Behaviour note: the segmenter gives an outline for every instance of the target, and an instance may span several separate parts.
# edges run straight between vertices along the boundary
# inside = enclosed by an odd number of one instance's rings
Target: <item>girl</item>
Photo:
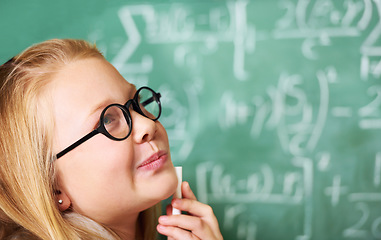
[[[222,239],[217,221],[210,207],[197,201],[187,182],[182,183],[183,199],[174,199],[167,209],[168,216],[161,216],[157,225],[158,208],[161,201],[171,196],[176,189],[177,181],[170,155],[166,131],[158,120],[161,113],[160,94],[147,87],[137,89],[123,78],[95,47],[82,40],[62,40],[54,39],[32,46],[0,67],[0,203],[1,239],[144,239],[151,240],[156,238],[156,230],[170,239]],[[172,206],[189,213],[186,215],[170,216]]]

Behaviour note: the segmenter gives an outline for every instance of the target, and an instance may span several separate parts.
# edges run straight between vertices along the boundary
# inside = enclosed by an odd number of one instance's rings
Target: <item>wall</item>
[[[95,1],[80,3],[71,0],[63,3],[41,1],[32,3],[28,1],[4,1],[0,3],[1,28],[0,45],[0,58],[2,63],[32,43],[55,37],[83,38],[97,43],[109,61],[115,65],[128,80],[139,86],[148,85],[160,91],[163,96],[164,115],[161,121],[168,130],[174,164],[184,166],[184,179],[190,182],[200,200],[213,206],[226,240],[331,239],[381,239],[381,83],[381,27],[380,22],[381,0],[334,0],[182,1]]]

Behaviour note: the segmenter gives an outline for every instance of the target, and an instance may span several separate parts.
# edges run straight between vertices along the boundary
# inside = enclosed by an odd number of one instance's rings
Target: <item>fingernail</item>
[[[165,226],[159,224],[158,226],[157,224],[157,228],[160,232],[160,230],[164,231],[165,230]]]
[[[172,201],[172,205],[179,205],[181,203],[181,199],[173,199]]]
[[[159,218],[159,222],[165,223],[168,219],[168,217],[166,216],[160,216]]]
[[[189,182],[186,182],[186,187],[189,191],[193,192],[190,186]]]

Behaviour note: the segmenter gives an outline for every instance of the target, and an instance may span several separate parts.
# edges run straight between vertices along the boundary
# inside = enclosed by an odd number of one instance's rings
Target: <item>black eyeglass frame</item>
[[[100,133],[113,140],[117,141],[121,141],[128,138],[132,131],[132,119],[129,110],[130,105],[132,105],[133,110],[145,117],[146,117],[154,121],[158,120],[161,114],[162,109],[160,100],[161,94],[156,92],[148,87],[145,86],[138,89],[133,98],[129,100],[123,105],[115,103],[109,105],[104,108],[100,116],[99,126],[94,130],[89,133],[72,144],[57,154],[56,155],[56,160],[63,156],[67,153],[80,145],[94,136]],[[111,135],[106,129],[104,123],[104,114],[109,108],[114,106],[119,107],[123,112],[129,127],[129,131],[126,137],[121,138],[117,138]],[[156,118],[152,118],[146,115],[141,109],[139,105],[139,94],[144,88],[152,92],[153,97],[149,98],[145,102],[141,103],[144,107],[145,106],[153,101],[157,102],[159,108],[159,112]]]

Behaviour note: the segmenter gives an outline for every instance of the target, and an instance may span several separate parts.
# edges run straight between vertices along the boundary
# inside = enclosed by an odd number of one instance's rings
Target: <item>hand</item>
[[[182,191],[183,199],[173,199],[171,205],[168,205],[166,209],[167,215],[159,217],[159,224],[156,228],[160,234],[168,236],[168,240],[191,240],[195,239],[208,240],[224,240],[219,229],[218,222],[213,212],[212,208],[208,205],[198,202],[190,187],[188,182],[182,182]],[[182,215],[172,215],[172,206],[180,210],[188,213],[188,215],[180,214]]]

